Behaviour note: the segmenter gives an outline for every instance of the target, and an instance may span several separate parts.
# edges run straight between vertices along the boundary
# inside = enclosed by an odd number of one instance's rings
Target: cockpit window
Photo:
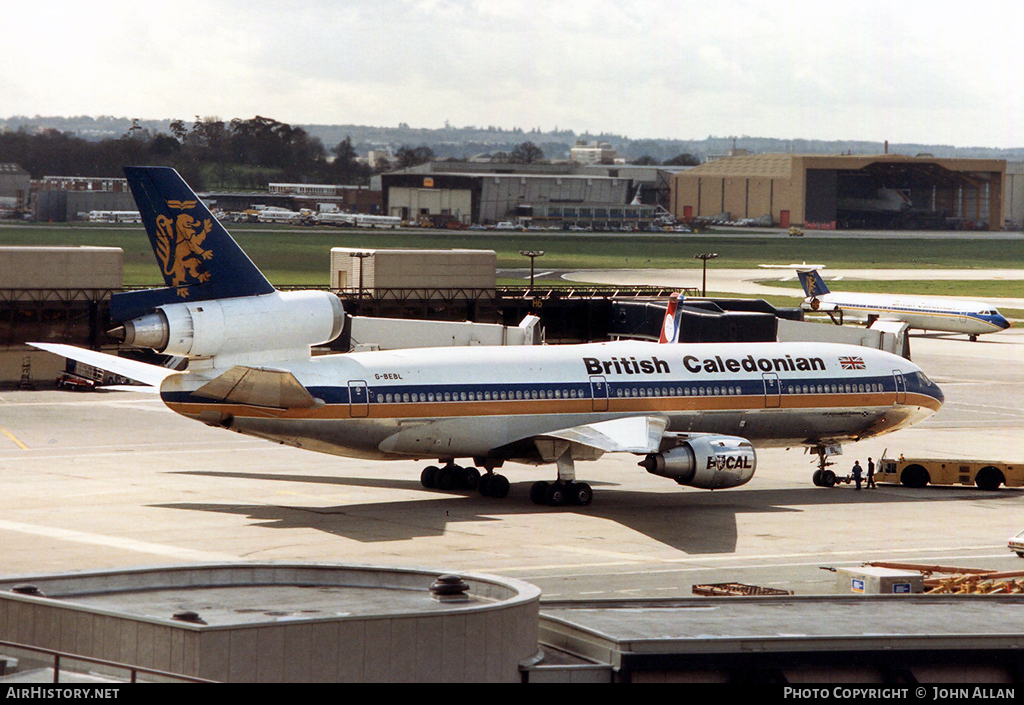
[[[915,375],[921,385],[926,387],[932,385],[931,381],[924,372],[920,371],[916,371]]]

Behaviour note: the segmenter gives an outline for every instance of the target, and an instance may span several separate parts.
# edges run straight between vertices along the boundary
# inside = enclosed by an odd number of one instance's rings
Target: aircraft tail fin
[[[168,303],[271,294],[275,289],[177,172],[170,167],[125,167],[125,173],[167,288],[117,294],[111,299],[111,319],[118,321],[129,320],[158,306]]]
[[[678,307],[680,296],[677,292],[670,295],[668,304],[658,343],[674,343],[678,342],[679,332]]]
[[[824,295],[830,292],[817,270],[804,270],[798,271],[798,276],[807,297],[814,297]]]

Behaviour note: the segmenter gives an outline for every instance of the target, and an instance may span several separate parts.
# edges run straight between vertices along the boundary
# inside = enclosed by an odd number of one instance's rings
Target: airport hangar
[[[545,228],[589,227],[595,229],[644,229],[667,210],[671,176],[682,168],[615,165],[535,164],[482,164],[462,162],[432,162],[384,174],[381,178],[385,214],[408,220],[446,218],[464,224],[492,224],[504,221],[522,222]],[[638,194],[640,203],[634,203]]]
[[[1002,230],[1004,222],[1004,184],[1008,177],[1006,160],[937,158],[929,156],[877,155],[835,155],[757,154],[725,157],[673,175],[669,210],[682,221],[698,218],[733,220],[770,216],[773,223],[785,228],[798,224],[811,229],[967,229]]]

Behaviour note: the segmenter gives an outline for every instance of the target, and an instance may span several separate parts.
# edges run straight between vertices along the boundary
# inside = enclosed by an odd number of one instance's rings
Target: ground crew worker
[[[859,490],[861,489],[862,477],[863,470],[859,463],[859,461],[855,461],[854,465],[852,469],[853,476],[856,484],[856,489]]]
[[[874,479],[875,464],[870,456],[867,463],[866,488],[877,488]]]

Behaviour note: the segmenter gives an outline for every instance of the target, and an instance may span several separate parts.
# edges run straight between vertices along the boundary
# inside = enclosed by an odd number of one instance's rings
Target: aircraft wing
[[[662,438],[669,420],[662,416],[634,416],[587,424],[542,434],[539,438],[546,439],[556,439],[584,445],[605,452],[653,453],[658,452]]]
[[[76,347],[71,345],[34,342],[29,342],[31,346],[105,370],[154,387],[159,388],[164,379],[178,372],[167,368],[96,351]]]

